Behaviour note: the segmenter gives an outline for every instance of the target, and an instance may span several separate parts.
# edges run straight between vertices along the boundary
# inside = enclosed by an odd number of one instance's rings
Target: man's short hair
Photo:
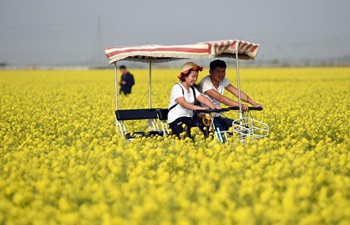
[[[121,69],[126,69],[126,66],[122,65],[118,68]]]
[[[221,68],[225,68],[227,67],[225,61],[217,59],[217,60],[212,61],[210,64],[210,71],[212,71],[217,67]]]

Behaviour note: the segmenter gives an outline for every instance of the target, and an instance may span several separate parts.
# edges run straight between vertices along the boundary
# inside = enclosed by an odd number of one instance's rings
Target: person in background
[[[120,83],[119,81],[120,89],[120,94],[122,93],[127,96],[127,95],[131,94],[132,86],[135,84],[134,77],[127,69],[124,65],[121,65],[119,68],[121,72],[122,73]]]
[[[203,78],[200,82],[198,86],[199,91],[201,92],[214,103],[216,107],[221,106],[221,102],[227,106],[234,106],[238,107],[239,103],[225,96],[224,95],[224,89],[225,89],[238,98],[238,89],[232,85],[230,83],[225,77],[226,75],[226,63],[221,60],[215,60],[210,63],[209,75]],[[220,131],[226,131],[232,126],[233,120],[225,117],[221,117],[219,113],[215,113],[214,123],[215,127],[219,127]],[[262,107],[262,105],[254,101],[246,94],[240,90],[241,100],[255,107]],[[242,104],[243,111],[248,111],[248,105]]]
[[[191,138],[191,134],[190,131],[192,122],[193,110],[203,110],[216,107],[209,99],[205,97],[193,86],[198,78],[198,72],[203,70],[203,68],[192,62],[186,62],[182,67],[182,71],[178,77],[180,80],[180,82],[175,84],[172,88],[171,92],[168,116],[168,122],[173,134],[174,134],[180,138],[180,133],[186,132],[186,135]],[[206,105],[205,107],[199,105],[195,105],[195,100]]]

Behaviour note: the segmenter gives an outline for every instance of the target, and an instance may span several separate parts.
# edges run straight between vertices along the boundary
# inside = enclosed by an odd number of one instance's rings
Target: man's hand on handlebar
[[[222,107],[220,106],[215,106],[214,110],[215,109],[222,109]]]
[[[242,104],[242,110],[245,111],[249,111],[249,109],[248,105]]]

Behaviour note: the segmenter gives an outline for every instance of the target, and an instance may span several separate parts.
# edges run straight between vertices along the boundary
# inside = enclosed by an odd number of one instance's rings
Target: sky
[[[206,41],[233,39],[239,39],[261,44],[256,60],[264,61],[277,60],[281,61],[326,60],[339,60],[345,56],[350,56],[350,13],[350,0],[263,0],[240,1],[230,0],[217,0],[213,1],[203,0],[113,0],[62,0],[58,1],[42,0],[0,0],[0,63],[6,63],[11,66],[49,66],[95,64],[107,65],[108,61],[104,53],[104,48],[114,46],[133,46],[149,44],[161,44],[165,45],[188,44]]]

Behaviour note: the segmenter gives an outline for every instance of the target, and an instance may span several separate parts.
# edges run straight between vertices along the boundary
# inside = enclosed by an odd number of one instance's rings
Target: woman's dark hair
[[[212,71],[217,67],[221,68],[225,68],[227,67],[225,62],[222,60],[218,60],[220,59],[216,60],[215,60],[210,63],[210,71]]]
[[[192,71],[194,69],[189,69],[187,73],[185,73],[187,74],[181,73],[181,77],[179,78],[181,82],[185,81],[186,77],[188,77]]]

